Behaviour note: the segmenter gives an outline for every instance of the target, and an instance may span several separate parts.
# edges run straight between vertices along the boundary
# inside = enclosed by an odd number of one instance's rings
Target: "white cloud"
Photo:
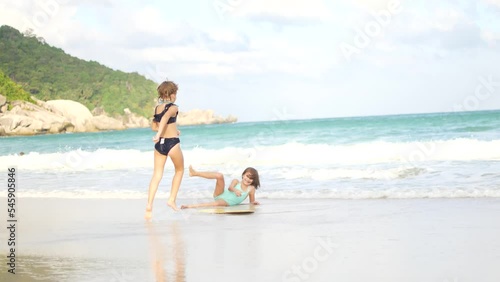
[[[397,0],[345,0],[348,2],[354,5],[359,8],[375,11],[376,10],[385,10],[387,9],[389,4],[394,5],[394,4],[399,5],[401,5],[401,1]]]
[[[366,113],[394,113],[403,110],[426,111],[424,104],[414,107],[397,104],[374,108],[374,103],[402,95],[402,104],[423,93],[431,98],[443,96],[443,101],[452,100],[459,90],[467,88],[461,81],[482,72],[496,76],[496,70],[487,66],[498,54],[495,48],[486,48],[497,46],[500,38],[496,16],[488,10],[475,9],[476,2],[471,0],[464,6],[456,1],[421,2],[401,1],[402,12],[392,17],[391,21],[354,60],[347,62],[340,56],[338,45],[340,41],[353,43],[354,29],[374,20],[373,14],[387,7],[390,0],[346,0],[331,2],[316,0],[311,1],[219,0],[224,3],[232,3],[227,15],[228,21],[213,18],[213,11],[197,10],[200,20],[192,20],[189,7],[177,12],[175,20],[164,15],[165,3],[151,4],[111,1],[28,0],[0,2],[0,24],[7,24],[23,31],[24,19],[43,12],[50,17],[35,33],[45,38],[48,43],[80,58],[97,61],[112,68],[130,72],[136,71],[158,81],[167,77],[183,82],[185,111],[191,106],[212,108],[219,113],[246,113],[248,105],[259,107],[265,115],[278,105],[296,111],[297,117],[343,115]],[[303,113],[295,101],[300,93],[308,93],[307,102],[316,111]],[[52,1],[59,1],[61,7],[45,11],[40,5]],[[217,99],[208,100],[189,97],[194,92],[203,97],[208,93],[217,93]],[[476,5],[500,5],[500,0],[483,0]],[[249,113],[243,120],[259,119],[258,113]],[[332,93],[343,100],[334,104]],[[287,29],[274,29],[285,24]],[[184,8],[180,1],[176,7]],[[445,92],[452,85],[453,91]]]
[[[499,6],[500,8],[500,0],[482,0],[485,2],[492,5]]]
[[[129,52],[130,56],[134,57],[138,61],[142,60],[152,62],[159,65],[169,65],[182,75],[216,75],[227,76],[257,74],[272,73],[280,73],[312,77],[319,75],[328,69],[332,64],[331,59],[318,59],[315,53],[308,49],[300,46],[290,46],[287,41],[276,39],[274,40],[256,40],[249,46],[249,50],[238,52],[224,52],[210,49],[205,46],[193,45],[143,49]],[[235,40],[238,38],[229,35],[222,40]]]
[[[79,30],[75,28],[77,23],[72,19],[76,12],[77,8],[62,1],[38,1],[9,1],[7,5],[6,2],[0,11],[0,16],[3,24],[11,25],[21,32],[31,29],[38,36],[44,37],[51,45],[62,46],[66,40],[68,34],[77,33]]]
[[[480,26],[476,20],[472,18],[474,15],[468,13],[466,8],[459,6],[450,6],[448,2],[448,5],[433,5],[423,8],[415,7],[406,9],[398,20],[398,24],[393,25],[394,29],[389,35],[387,39],[392,41],[400,50],[402,44],[413,48],[413,54],[425,54],[428,52],[439,54],[443,52],[460,52],[467,49],[476,48],[485,45],[483,31],[484,27]]]
[[[440,9],[435,12],[435,16],[433,20],[431,20],[431,27],[432,27],[441,31],[449,31],[453,30],[455,26],[463,22],[471,23],[470,22],[464,12],[454,9]]]
[[[231,30],[225,29],[213,29],[208,31],[207,32],[208,36],[214,41],[219,42],[225,44],[244,44],[248,43],[248,39],[243,36],[242,35]]]
[[[481,33],[481,37],[484,41],[488,43],[488,46],[493,47],[498,46],[496,45],[500,43],[500,32],[498,32],[491,30],[483,30]]]
[[[128,26],[132,31],[141,32],[145,32],[160,35],[170,34],[174,30],[173,26],[168,24],[160,10],[155,8],[151,6],[146,6],[134,13],[132,13],[127,21],[124,21],[124,24]]]
[[[251,0],[246,1],[238,1],[242,3],[234,7],[231,13],[232,16],[248,18],[259,21],[265,21],[282,24],[317,22],[328,20],[332,15],[328,8],[322,0],[292,0],[288,1],[274,0]]]

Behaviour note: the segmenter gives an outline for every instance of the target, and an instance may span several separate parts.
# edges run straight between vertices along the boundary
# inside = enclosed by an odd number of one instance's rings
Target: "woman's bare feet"
[[[189,205],[181,205],[181,209],[185,209],[189,208]]]
[[[167,205],[173,209],[174,211],[178,211],[179,209],[176,204],[175,201],[170,201],[170,199],[167,203]]]
[[[197,172],[193,169],[191,165],[189,167],[189,175],[190,177],[195,176],[196,176],[196,174]]]
[[[147,207],[146,210],[145,214],[145,218],[146,220],[150,220],[152,217],[152,209],[151,207]]]

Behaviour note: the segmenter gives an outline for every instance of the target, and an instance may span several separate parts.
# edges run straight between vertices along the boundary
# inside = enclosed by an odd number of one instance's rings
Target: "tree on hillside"
[[[66,53],[61,49],[51,46],[42,37],[38,37],[32,30],[27,30],[23,33],[9,26],[0,26],[0,68],[8,77],[21,86],[24,91],[42,100],[65,99],[77,101],[85,105],[91,110],[96,107],[100,107],[110,114],[123,114],[123,109],[128,108],[133,112],[149,117],[154,104],[154,99],[156,95],[156,83],[136,73],[127,73],[112,69],[94,61],[86,61],[72,56]]]
[[[13,101],[18,100],[27,101],[32,103],[36,102],[30,98],[32,97],[27,92],[22,89],[22,87],[14,82],[7,76],[1,71],[0,72],[0,95],[4,95],[7,99],[7,101]]]

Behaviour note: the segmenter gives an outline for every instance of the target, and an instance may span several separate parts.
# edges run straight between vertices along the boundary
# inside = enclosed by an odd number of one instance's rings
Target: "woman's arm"
[[[157,133],[153,139],[154,142],[157,142],[162,134],[167,125],[168,120],[176,114],[178,110],[178,107],[174,105],[172,105],[163,116],[159,124],[159,127]]]

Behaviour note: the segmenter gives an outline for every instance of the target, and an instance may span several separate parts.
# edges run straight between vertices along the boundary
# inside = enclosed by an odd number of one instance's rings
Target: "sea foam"
[[[264,166],[278,168],[285,166],[320,166],[326,169],[335,168],[339,169],[347,165],[398,164],[408,167],[418,167],[423,163],[434,161],[473,161],[500,160],[500,140],[485,141],[481,140],[460,138],[460,139],[419,142],[389,142],[381,141],[344,145],[316,144],[307,144],[292,142],[280,145],[264,146],[258,146],[250,148],[228,147],[220,149],[207,149],[200,147],[184,150],[185,163],[200,166],[219,168],[249,166]],[[29,171],[73,171],[153,168],[153,151],[102,149],[91,151],[78,149],[66,152],[52,153],[41,153],[33,152],[23,155],[14,155],[0,156],[0,168],[4,170],[10,166],[16,166],[22,170]],[[343,171],[343,175],[350,174],[356,177],[380,177],[368,171]],[[338,174],[341,170],[331,171],[325,170],[324,175]],[[399,174],[399,171],[386,171],[390,174]],[[316,176],[320,178],[326,177],[320,173]]]

